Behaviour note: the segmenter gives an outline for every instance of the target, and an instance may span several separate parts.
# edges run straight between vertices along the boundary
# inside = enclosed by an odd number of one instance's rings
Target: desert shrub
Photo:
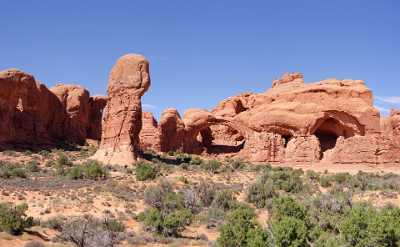
[[[150,163],[144,162],[138,162],[140,163],[136,164],[136,170],[135,168],[136,174],[136,179],[140,181],[151,180],[155,178],[158,174],[158,168],[154,165]]]
[[[24,247],[45,247],[45,245],[41,242],[34,240],[32,241],[30,241],[25,244]]]
[[[42,150],[38,152],[39,155],[46,158],[50,157],[51,155],[50,151],[46,150]]]
[[[26,167],[26,171],[27,170],[30,172],[39,172],[40,170],[39,164],[37,160],[32,160],[28,162],[27,163],[25,167]]]
[[[305,186],[301,177],[303,173],[303,171],[298,169],[297,170],[289,168],[285,168],[277,167],[279,168],[275,168],[268,174],[267,172],[267,176],[269,176],[273,181],[275,189],[282,190],[286,192],[293,193],[298,193],[304,191],[305,187]]]
[[[110,220],[103,220],[97,219],[91,216],[85,216],[81,217],[75,217],[67,221],[63,226],[60,235],[57,237],[62,241],[72,242],[75,246],[80,247],[103,247],[114,246],[116,245],[125,238],[124,227],[121,227],[121,223],[116,223],[116,221],[112,219],[112,225],[109,224]]]
[[[146,211],[138,215],[138,220],[142,221],[148,230],[164,236],[179,236],[182,231],[184,230],[186,225],[190,224],[192,217],[192,215],[190,211],[186,209],[181,209],[168,213],[163,212],[156,208],[151,208]]]
[[[352,246],[364,247],[371,246],[398,246],[400,239],[400,208],[386,208],[379,210],[367,204],[361,204],[354,207],[347,212],[340,227],[340,231],[345,240]]]
[[[185,188],[181,191],[183,198],[184,207],[194,213],[196,213],[200,211],[202,204],[198,195],[193,187],[188,187],[190,188]]]
[[[330,178],[327,176],[320,176],[319,181],[320,185],[325,188],[330,187],[332,185],[331,182]]]
[[[55,162],[55,163],[56,174],[59,175],[64,176],[66,173],[67,167],[71,167],[73,165],[69,158],[63,153],[59,153],[58,157]]]
[[[213,159],[206,162],[201,163],[201,165],[200,165],[203,170],[213,173],[217,173],[219,170],[221,166],[221,163],[217,160]]]
[[[273,181],[267,177],[266,176],[262,176],[258,178],[254,184],[250,185],[246,194],[246,198],[247,202],[252,203],[258,208],[262,208],[266,207],[270,205],[273,197],[277,196],[277,194],[274,189]]]
[[[102,179],[106,178],[108,174],[106,169],[100,162],[96,161],[87,161],[83,166],[83,173],[85,178],[91,179],[95,180]]]
[[[144,223],[144,224],[149,231],[166,236],[179,236],[184,229],[186,225],[190,224],[192,217],[192,209],[194,212],[195,207],[188,207],[187,200],[188,200],[183,192],[174,192],[170,184],[162,180],[159,185],[148,187],[145,191],[144,196],[145,202],[152,206],[151,208],[140,214],[137,218]]]
[[[212,207],[221,209],[225,211],[228,211],[233,209],[239,206],[239,204],[232,191],[228,190],[219,190],[216,194],[214,199],[211,205]]]
[[[318,247],[329,247],[346,246],[346,245],[341,237],[337,235],[329,232],[321,232],[318,237],[313,243],[313,246]]]
[[[305,221],[308,218],[307,211],[304,205],[301,204],[293,198],[291,197],[280,197],[278,198],[274,198],[272,205],[272,215],[274,219],[279,220],[284,217],[291,217]]]
[[[163,205],[163,200],[166,195],[173,192],[171,184],[164,180],[161,180],[159,184],[147,187],[145,191],[144,192],[144,201],[151,206],[157,208],[157,209],[161,209]]]
[[[20,166],[22,165],[12,163],[4,162],[0,161],[0,178],[13,178],[11,177],[27,178],[25,169]]]
[[[26,228],[33,226],[33,218],[26,215],[28,208],[27,204],[23,204],[15,206],[13,205],[1,203],[0,206],[0,230],[9,233],[13,235],[18,235],[22,233]]]
[[[320,178],[320,174],[317,172],[311,170],[307,170],[306,173],[307,180],[308,179],[314,181],[318,181]]]
[[[304,221],[293,217],[284,216],[278,220],[272,222],[271,227],[274,238],[275,246],[280,247],[302,247],[308,246],[307,242],[308,232],[307,227]]]
[[[247,164],[248,163],[241,159],[234,159],[232,160],[228,160],[228,165],[230,168],[231,169],[235,171],[236,170],[241,170],[245,168],[246,168]]]
[[[226,213],[224,210],[218,208],[214,208],[212,207],[207,210],[202,212],[199,216],[199,221],[203,224],[207,225],[208,228],[214,227],[223,223]]]
[[[175,158],[177,162],[178,163],[180,164],[185,163],[189,163],[192,159],[191,155],[189,154],[184,153],[180,152],[176,152],[175,154]]]
[[[194,158],[193,156],[189,163],[190,165],[199,166],[203,163],[203,160],[199,157],[198,156],[194,156]]]
[[[52,217],[48,219],[45,221],[41,221],[40,224],[43,227],[53,229],[59,231],[63,230],[62,229],[63,224],[67,221],[67,218],[61,215],[57,215],[57,216]]]
[[[362,172],[361,171],[352,177],[349,187],[353,190],[358,189],[362,191],[369,190],[389,190],[400,191],[400,176],[396,174],[390,173],[385,174],[382,176],[378,174]]]
[[[168,214],[173,212],[176,210],[184,209],[185,208],[184,199],[181,193],[172,192],[168,192],[162,199],[162,206],[161,208],[163,212]]]
[[[310,220],[313,225],[317,227],[323,231],[338,232],[339,230],[339,226],[346,211],[352,207],[352,201],[351,194],[346,192],[335,192],[331,191],[326,193],[316,195],[315,197],[310,200],[309,205],[309,210]]]
[[[113,218],[105,218],[103,224],[103,229],[108,231],[111,232],[124,232],[125,230],[125,225],[119,221]]]
[[[199,198],[199,199],[202,204],[202,206],[206,207],[210,206],[214,199],[216,193],[217,187],[211,180],[201,180],[200,182],[195,188],[196,193]]]
[[[102,166],[102,164],[96,161],[89,161],[81,165],[74,166],[68,169],[64,172],[67,177],[71,179],[88,179],[97,180],[104,179],[106,178],[108,174],[106,168]]]
[[[217,246],[225,247],[248,246],[269,246],[268,236],[266,232],[259,227],[255,220],[256,215],[253,210],[247,207],[239,207],[231,212],[228,216],[226,222],[221,226],[219,239],[218,237],[217,242]]]
[[[82,179],[84,178],[83,171],[82,167],[78,166],[75,166],[68,170],[68,173],[67,171],[66,176],[70,179],[75,179],[73,180]]]

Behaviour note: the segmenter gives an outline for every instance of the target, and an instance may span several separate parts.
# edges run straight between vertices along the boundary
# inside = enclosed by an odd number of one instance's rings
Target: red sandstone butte
[[[132,54],[121,56],[112,69],[109,77],[108,92],[108,101],[103,113],[102,133],[100,146],[93,158],[108,164],[130,164],[135,161],[140,150],[139,134],[142,126],[142,113],[141,98],[150,86],[149,64],[146,58],[140,55]]]

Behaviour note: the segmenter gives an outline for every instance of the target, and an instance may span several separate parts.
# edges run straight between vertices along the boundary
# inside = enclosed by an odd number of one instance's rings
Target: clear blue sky
[[[108,73],[118,57],[126,53],[141,53],[151,61],[152,86],[143,99],[146,109],[154,112],[158,116],[165,107],[176,107],[181,112],[190,107],[211,108],[224,98],[246,91],[262,92],[270,87],[272,79],[287,71],[298,71],[304,73],[306,81],[310,82],[333,77],[340,78],[363,79],[379,98],[375,104],[382,108],[400,107],[400,0],[279,0],[274,1],[198,0],[121,1],[81,0],[1,0],[0,69],[18,68],[33,74],[37,79],[50,86],[60,82],[81,84],[90,90],[91,94],[106,94]]]

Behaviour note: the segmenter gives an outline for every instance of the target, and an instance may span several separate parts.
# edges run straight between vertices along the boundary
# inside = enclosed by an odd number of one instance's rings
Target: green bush
[[[271,227],[275,242],[275,246],[280,247],[304,247],[309,246],[307,243],[308,231],[305,223],[303,220],[292,217],[285,216],[280,219],[273,222]]]
[[[102,179],[106,178],[108,174],[106,169],[100,162],[96,161],[88,161],[87,163],[83,165],[83,173],[85,177],[86,178],[96,180]]]
[[[155,178],[158,174],[158,169],[152,164],[144,162],[138,162],[140,163],[136,164],[136,170],[135,168],[136,174],[136,179],[139,181],[151,180]]]
[[[158,209],[155,208],[151,208],[146,211],[138,215],[138,220],[142,221],[148,230],[164,236],[173,236],[178,237],[184,229],[186,225],[190,224],[192,218],[192,214],[189,210],[183,209],[178,210],[168,213],[164,213]]]
[[[108,175],[106,168],[102,166],[99,162],[95,161],[88,161],[87,163],[80,165],[75,166],[64,171],[64,174],[70,179],[89,179],[96,180],[105,179]]]
[[[0,230],[9,233],[13,235],[18,235],[22,233],[26,228],[33,226],[33,217],[27,217],[26,212],[28,208],[27,204],[23,204],[15,206],[13,205],[1,203],[0,206]]]
[[[211,205],[212,207],[221,209],[225,211],[228,211],[233,209],[239,206],[239,203],[235,197],[232,191],[228,190],[219,190],[216,194],[214,199]]]
[[[327,176],[320,176],[319,181],[320,185],[325,188],[332,186],[330,178]]]
[[[1,161],[0,164],[0,178],[13,178],[11,177],[27,178],[25,169],[20,166],[22,165],[10,163]]]
[[[300,175],[304,174],[302,170],[297,170],[289,168],[284,168],[278,167],[271,170],[273,171],[266,175],[269,176],[273,181],[275,188],[275,189],[280,190],[291,193],[298,193],[304,191],[305,187],[303,180]]]
[[[304,205],[301,204],[291,197],[279,197],[281,198],[276,198],[273,200],[272,207],[272,215],[274,219],[278,220],[284,217],[291,217],[302,220],[307,220],[308,216],[307,211]]]
[[[266,176],[260,176],[254,184],[250,185],[248,190],[246,194],[246,198],[247,202],[252,203],[258,208],[262,208],[266,207],[270,205],[273,197],[277,196],[277,193],[275,191],[273,181]]]
[[[125,225],[116,219],[110,218],[105,218],[103,224],[103,229],[108,231],[111,232],[124,232],[125,230]]]
[[[169,183],[165,181],[162,181],[157,185],[148,186],[144,192],[144,201],[151,206],[156,208],[161,210],[164,204],[163,201],[166,195],[173,192],[172,187]]]
[[[386,208],[379,210],[370,205],[362,204],[356,206],[347,212],[340,227],[340,231],[345,240],[352,246],[362,247],[375,246],[398,246],[400,243],[400,208]]]
[[[206,162],[201,163],[201,165],[200,165],[203,170],[213,173],[217,173],[219,170],[221,166],[221,163],[217,160],[213,159]]]
[[[73,164],[69,159],[64,153],[60,153],[58,157],[55,162],[55,164],[56,174],[59,175],[63,176],[66,175],[66,171],[69,166],[70,168]]]
[[[231,212],[228,216],[225,224],[222,225],[220,231],[220,235],[217,241],[216,245],[221,247],[254,246],[269,246],[268,236],[266,232],[261,229],[255,221],[256,216],[253,210],[247,207],[239,207]]]
[[[210,180],[201,180],[199,184],[196,186],[195,187],[196,194],[199,198],[201,202],[202,206],[206,207],[210,206],[213,201],[214,200],[217,188],[217,186]]]
[[[26,170],[28,170],[30,172],[39,172],[40,170],[39,164],[37,160],[32,160],[28,162],[27,162],[26,166]]]

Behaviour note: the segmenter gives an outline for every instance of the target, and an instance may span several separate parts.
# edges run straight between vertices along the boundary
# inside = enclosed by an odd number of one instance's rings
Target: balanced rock
[[[135,161],[140,150],[139,134],[142,126],[142,113],[141,98],[148,89],[150,85],[149,64],[146,58],[140,55],[132,54],[128,54],[119,59],[112,69],[109,77],[108,92],[108,101],[103,114],[102,133],[100,146],[93,158],[101,161],[107,164],[130,164]]]

